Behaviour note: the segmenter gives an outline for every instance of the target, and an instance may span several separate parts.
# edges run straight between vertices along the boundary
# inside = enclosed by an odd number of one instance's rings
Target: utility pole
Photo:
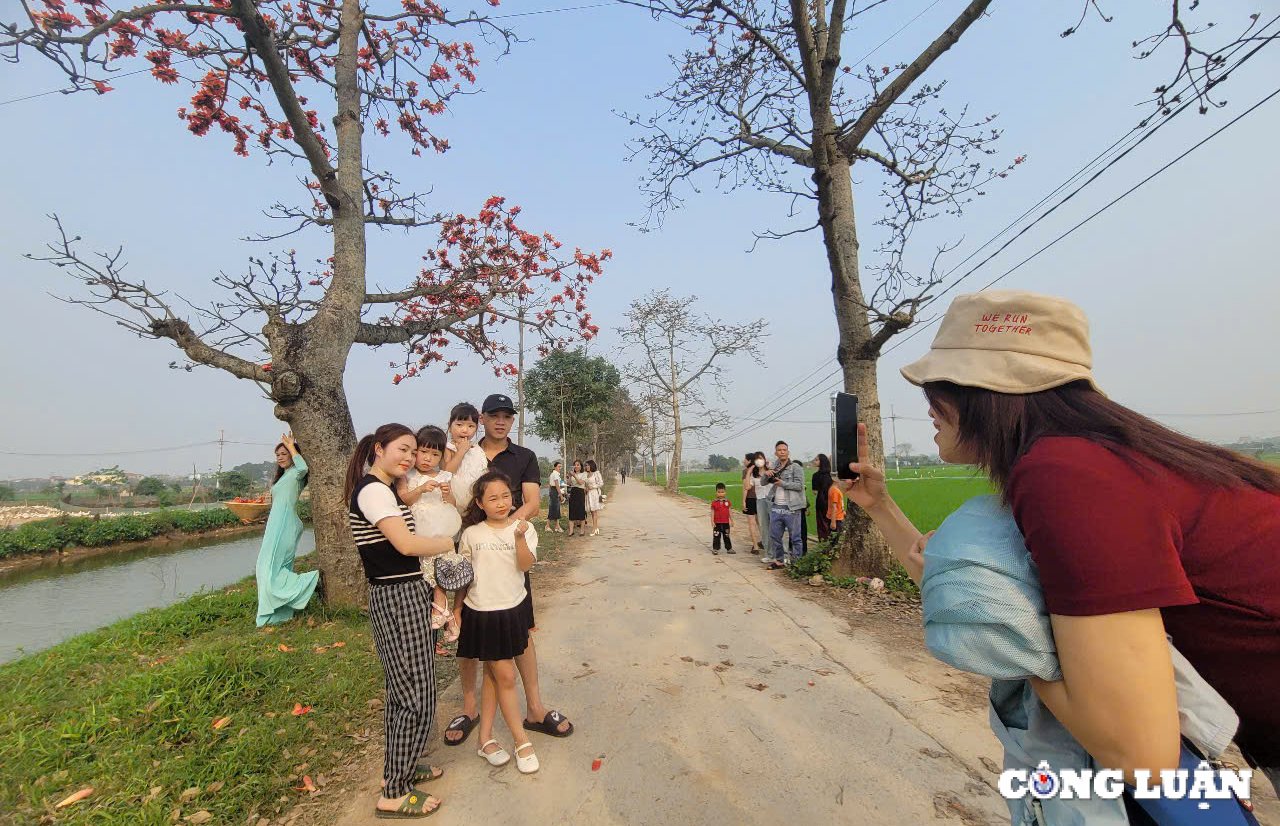
[[[525,307],[522,299],[517,314],[519,333],[518,345],[519,349],[518,356],[518,370],[516,382],[516,387],[518,410],[517,444],[523,446],[523,441],[525,421],[524,366],[525,344]]]
[[[893,442],[893,449],[895,461],[895,473],[900,476],[900,452],[898,449],[898,442],[896,434],[896,415],[892,404],[890,418]]]
[[[220,428],[219,433],[219,455],[217,476],[215,478],[215,490],[220,490],[220,483],[223,470],[223,454],[225,442],[224,430]]]

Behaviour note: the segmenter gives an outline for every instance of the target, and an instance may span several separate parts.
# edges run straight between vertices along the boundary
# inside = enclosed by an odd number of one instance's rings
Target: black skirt
[[[547,519],[550,521],[556,521],[561,519],[561,499],[559,491],[555,489],[550,489],[548,496],[548,504]]]
[[[576,487],[570,488],[568,507],[568,517],[570,521],[585,521],[587,518],[586,503],[586,492],[584,488]]]
[[[520,604],[510,609],[495,611],[476,611],[463,603],[461,619],[462,629],[457,651],[457,657],[489,661],[513,659],[525,652],[529,639],[529,630],[532,626],[532,602],[527,596]]]
[[[757,514],[757,500],[755,496],[746,497],[744,504],[744,514],[753,516]]]

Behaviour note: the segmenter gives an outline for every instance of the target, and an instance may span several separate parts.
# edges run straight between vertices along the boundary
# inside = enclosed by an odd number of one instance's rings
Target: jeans
[[[730,534],[730,524],[715,524],[713,536],[713,550],[719,550],[721,545],[722,538],[726,550],[731,551],[733,546]]]
[[[757,518],[763,549],[763,558],[769,558],[772,545],[770,537],[771,525],[770,517],[771,511],[771,504],[768,498],[757,498]]]
[[[803,555],[802,545],[803,541],[802,533],[804,528],[802,511],[791,511],[775,506],[770,513],[770,557],[778,561],[789,562]],[[783,538],[784,528],[789,533],[790,553],[786,553]]]

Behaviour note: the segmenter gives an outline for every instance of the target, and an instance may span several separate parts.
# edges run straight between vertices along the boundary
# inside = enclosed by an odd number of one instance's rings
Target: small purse
[[[435,559],[434,568],[436,583],[443,589],[449,591],[455,591],[471,584],[474,579],[474,570],[470,561],[455,550],[441,555]]]

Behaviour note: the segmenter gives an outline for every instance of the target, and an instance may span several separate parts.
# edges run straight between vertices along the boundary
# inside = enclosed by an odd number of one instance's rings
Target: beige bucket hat
[[[1065,299],[1024,291],[986,291],[956,297],[946,312],[928,354],[900,370],[903,376],[914,385],[943,381],[1010,394],[1028,394],[1049,389],[1082,379],[1098,389],[1093,376],[1087,317],[1079,307]]]

